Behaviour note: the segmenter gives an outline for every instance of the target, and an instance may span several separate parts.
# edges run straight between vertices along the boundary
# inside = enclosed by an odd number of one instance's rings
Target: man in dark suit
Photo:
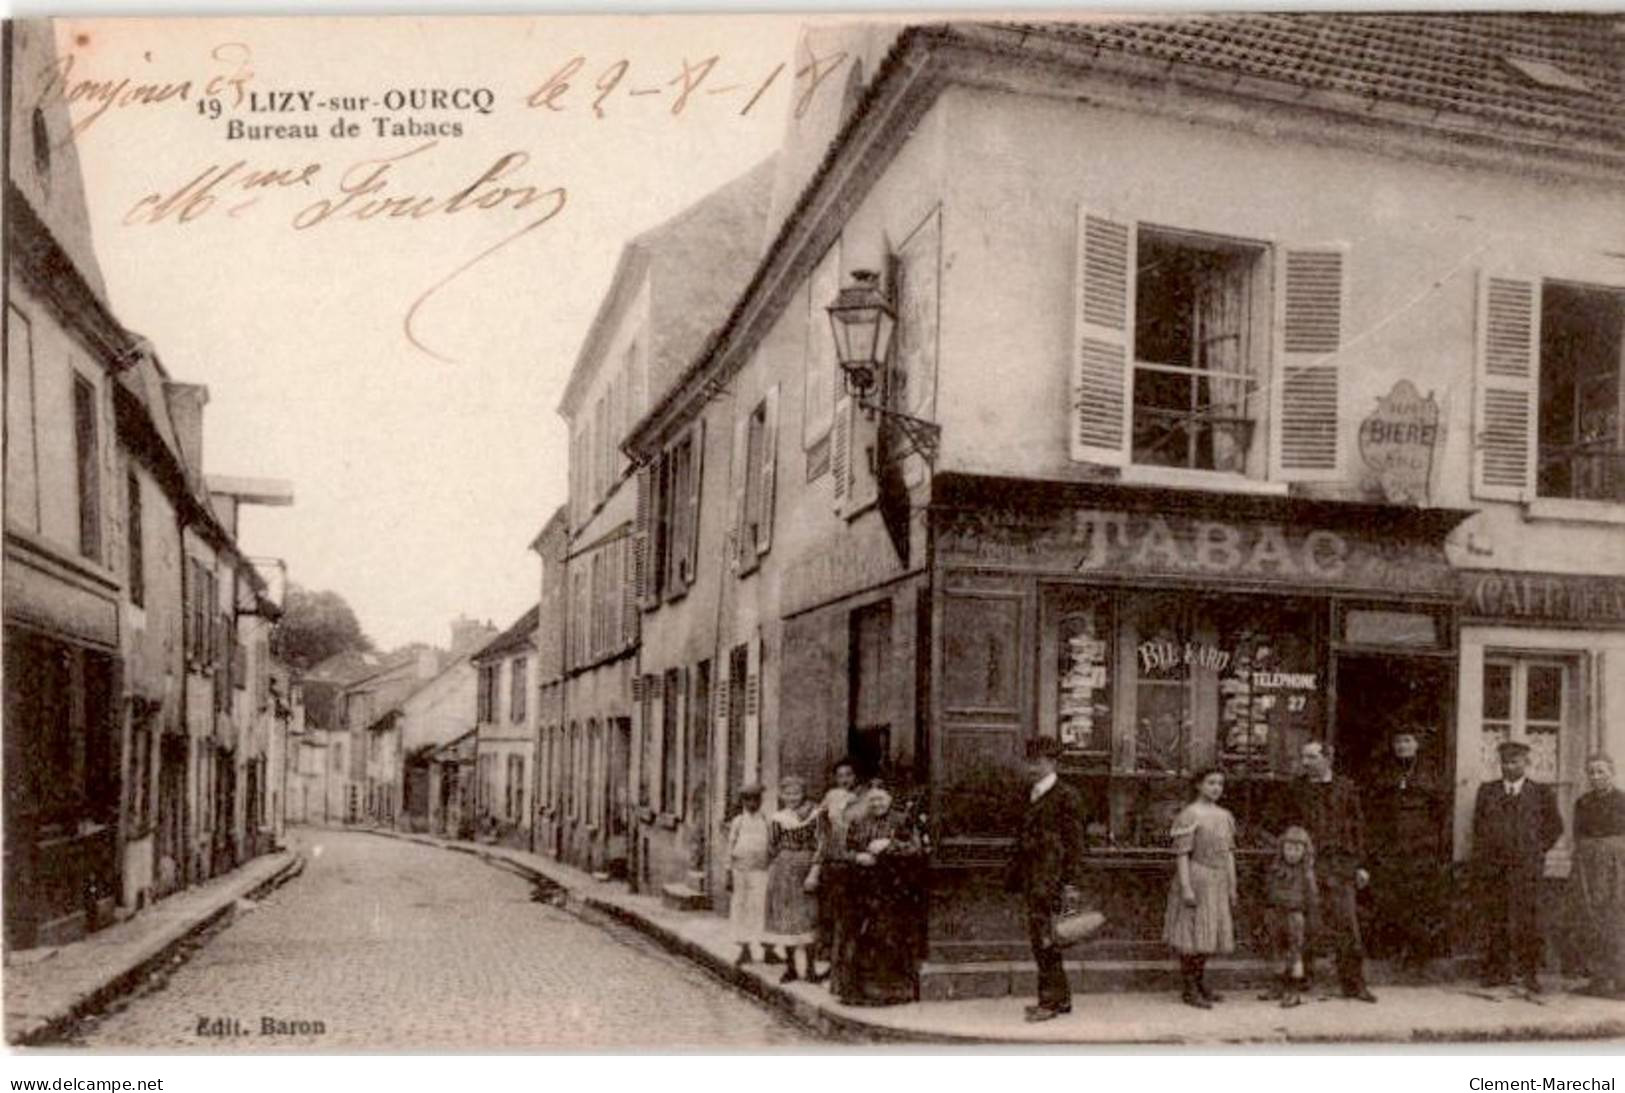
[[[1351,780],[1334,774],[1332,748],[1322,741],[1309,740],[1300,747],[1302,775],[1292,783],[1269,829],[1279,838],[1289,826],[1302,826],[1312,839],[1321,906],[1320,941],[1329,941],[1336,954],[1337,975],[1343,997],[1373,1003],[1378,1001],[1366,984],[1364,962],[1365,953],[1357,912],[1357,891],[1370,883],[1366,865],[1366,835],[1360,793]]]
[[[1538,915],[1539,888],[1545,855],[1565,830],[1552,788],[1526,777],[1529,746],[1519,741],[1505,741],[1498,749],[1503,778],[1480,785],[1475,804],[1473,830],[1473,858],[1479,874],[1480,920],[1485,931],[1482,982],[1488,987],[1508,984],[1514,964],[1522,985],[1533,994],[1542,990],[1537,975],[1543,954]]]
[[[1027,1021],[1046,1021],[1071,1010],[1071,995],[1062,960],[1062,949],[1055,943],[1052,926],[1054,914],[1062,908],[1065,890],[1077,877],[1082,855],[1083,816],[1076,793],[1058,780],[1057,765],[1061,750],[1058,740],[1046,737],[1028,741],[1027,756],[1031,786],[1016,850],[1007,879],[1007,887],[1023,894],[1029,937],[1038,971],[1038,1004],[1026,1008]]]

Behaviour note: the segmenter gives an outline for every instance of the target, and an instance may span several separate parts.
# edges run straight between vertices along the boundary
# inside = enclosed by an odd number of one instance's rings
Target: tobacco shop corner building
[[[1395,724],[1427,725],[1422,758],[1452,797],[1440,868],[1471,856],[1470,804],[1502,738],[1528,740],[1539,779],[1555,782],[1569,817],[1589,750],[1625,751],[1625,475],[1620,412],[1625,293],[1621,31],[1603,17],[1266,15],[848,31],[846,87],[791,127],[780,169],[806,168],[745,293],[700,359],[631,432],[627,451],[647,460],[697,419],[733,416],[736,495],[724,544],[724,645],[760,634],[762,683],[749,752],[763,781],[798,772],[823,785],[828,760],[847,751],[927,792],[933,848],[929,972],[962,993],[1009,988],[976,964],[1027,952],[1019,909],[998,884],[1026,796],[1020,762],[1026,740],[1055,736],[1087,810],[1088,879],[1110,923],[1080,956],[1162,959],[1161,922],[1172,861],[1167,833],[1196,769],[1215,762],[1227,771],[1243,861],[1243,923],[1258,923],[1252,874],[1268,852],[1265,820],[1308,740],[1332,741],[1341,771],[1368,780]],[[872,412],[854,401],[833,358],[826,308],[856,269],[878,270],[898,326]],[[937,426],[936,451],[904,428],[898,411]],[[1568,836],[1547,861],[1554,888],[1567,876]]]

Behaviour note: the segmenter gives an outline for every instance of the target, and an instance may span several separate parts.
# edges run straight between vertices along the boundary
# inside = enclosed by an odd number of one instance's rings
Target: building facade
[[[1424,759],[1452,794],[1448,858],[1471,855],[1470,804],[1502,738],[1526,739],[1568,812],[1589,750],[1621,748],[1619,583],[1625,569],[1619,404],[1625,264],[1599,246],[1625,226],[1616,196],[1625,138],[1608,117],[1621,92],[1608,21],[1535,17],[1272,16],[1002,28],[974,25],[808,37],[801,49],[844,54],[848,88],[794,121],[780,160],[793,201],[776,202],[772,236],[746,293],[680,384],[655,397],[628,448],[647,467],[700,423],[729,437],[724,491],[704,503],[719,529],[722,628],[708,654],[727,669],[708,750],[719,785],[798,772],[821,786],[837,754],[915,792],[933,832],[931,948],[939,968],[1023,951],[1019,912],[997,883],[1025,797],[1019,761],[1027,739],[1055,736],[1086,807],[1089,872],[1110,922],[1095,952],[1159,956],[1170,825],[1193,771],[1214,763],[1227,770],[1245,869],[1265,853],[1269,814],[1306,739],[1331,742],[1343,772],[1367,779],[1396,725],[1425,726]],[[836,366],[826,309],[856,270],[874,270],[898,318],[890,360],[868,408],[851,397]],[[1372,57],[1397,50],[1423,81],[1401,89]],[[1566,841],[1547,860],[1554,886],[1567,874]],[[1240,35],[1252,52],[1244,62],[1222,44]],[[935,428],[904,429],[900,412]]]
[[[536,634],[539,611],[534,606],[471,658],[475,673],[475,816],[480,837],[529,850],[533,840],[535,756],[537,739],[536,678]]]
[[[266,772],[277,747],[275,718],[237,695],[270,671],[266,632],[277,611],[266,584],[235,543],[234,511],[222,519],[202,474],[202,416],[207,390],[171,380],[150,343],[123,328],[109,309],[90,234],[79,172],[62,99],[37,94],[56,57],[52,24],[38,20],[9,23],[5,29],[6,68],[12,84],[7,199],[8,246],[5,367],[6,945],[13,948],[66,942],[268,848],[276,825]]]

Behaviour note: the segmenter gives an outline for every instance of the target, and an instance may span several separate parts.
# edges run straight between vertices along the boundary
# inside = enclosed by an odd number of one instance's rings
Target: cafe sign
[[[1359,450],[1366,467],[1386,501],[1392,504],[1424,507],[1429,504],[1430,486],[1434,457],[1442,438],[1439,405],[1431,393],[1425,399],[1409,380],[1399,380],[1386,396],[1377,399],[1377,407],[1361,424],[1358,435]]]
[[[1460,601],[1464,615],[1478,621],[1496,621],[1526,624],[1593,626],[1625,626],[1625,578],[1502,571],[1463,571],[1460,575]]]

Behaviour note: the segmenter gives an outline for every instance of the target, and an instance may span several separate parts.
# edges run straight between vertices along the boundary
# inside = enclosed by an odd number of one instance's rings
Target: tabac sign
[[[939,562],[1089,575],[1162,576],[1201,580],[1276,583],[1316,589],[1331,587],[1436,593],[1451,586],[1451,570],[1441,548],[1421,542],[1344,529],[1186,516],[1178,513],[1132,512],[1102,509],[1065,509],[1058,512],[984,508],[945,512],[938,547]]]
[[[1434,456],[1442,440],[1439,405],[1431,393],[1424,398],[1409,380],[1400,380],[1386,396],[1377,399],[1377,407],[1362,423],[1358,434],[1359,450],[1371,477],[1387,503],[1423,507],[1428,505]]]

